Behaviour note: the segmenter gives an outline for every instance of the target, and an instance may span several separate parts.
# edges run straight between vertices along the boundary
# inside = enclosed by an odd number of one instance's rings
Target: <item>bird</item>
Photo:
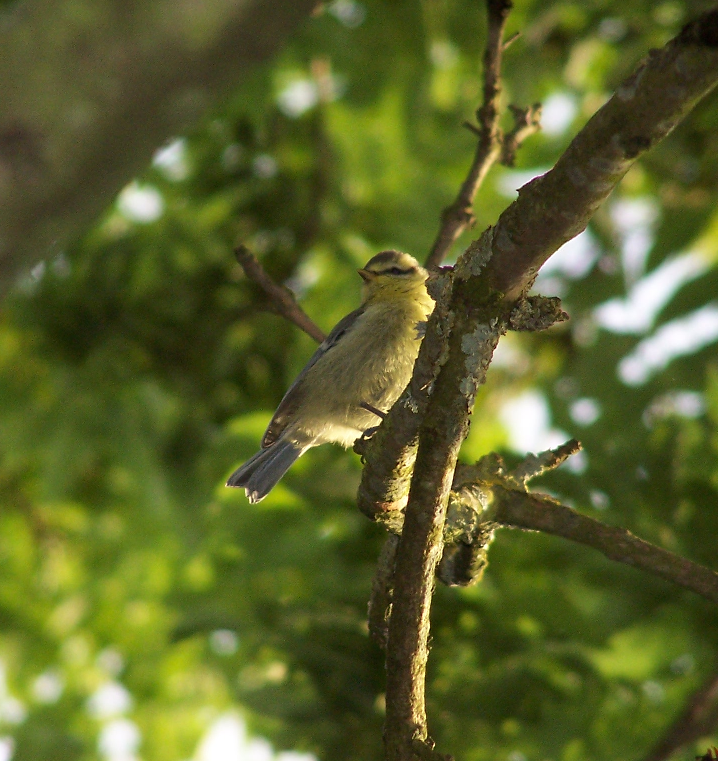
[[[310,448],[326,443],[337,443],[346,448],[376,425],[399,397],[409,382],[428,319],[435,305],[425,286],[428,274],[410,254],[388,249],[375,255],[358,272],[363,281],[361,306],[339,321],[316,351],[282,398],[261,440],[261,449],[231,475],[226,484],[230,487],[243,487],[250,503],[258,503],[267,495],[297,459]]]

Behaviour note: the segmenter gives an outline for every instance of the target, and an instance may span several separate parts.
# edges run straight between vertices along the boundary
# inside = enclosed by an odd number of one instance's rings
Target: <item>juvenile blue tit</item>
[[[429,274],[408,254],[390,250],[375,255],[358,274],[364,279],[362,305],[340,321],[316,351],[282,399],[262,439],[261,450],[231,475],[227,483],[229,487],[243,487],[250,502],[255,503],[263,499],[298,458],[311,447],[330,442],[349,447],[362,433],[381,422],[371,407],[381,412],[388,411],[408,384],[423,336],[425,323],[435,306],[424,285]]]

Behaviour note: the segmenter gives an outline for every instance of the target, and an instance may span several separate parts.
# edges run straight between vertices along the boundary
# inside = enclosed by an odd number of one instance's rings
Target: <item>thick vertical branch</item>
[[[455,286],[457,320],[449,342],[449,362],[441,369],[431,396],[420,434],[417,458],[396,559],[394,594],[387,649],[387,715],[385,729],[386,761],[407,761],[414,758],[413,746],[422,742],[430,747],[425,706],[425,673],[428,654],[429,619],[436,567],[443,551],[442,537],[448,499],[459,449],[467,433],[477,388],[484,380],[493,351],[504,328],[505,321],[494,317],[498,300],[485,292],[483,307],[468,308],[462,283]]]

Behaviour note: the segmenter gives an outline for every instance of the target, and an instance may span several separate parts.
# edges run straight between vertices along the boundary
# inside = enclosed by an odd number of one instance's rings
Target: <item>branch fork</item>
[[[551,171],[527,184],[497,222],[468,247],[453,270],[438,274],[431,286],[440,292],[410,384],[366,446],[366,463],[357,500],[362,510],[402,537],[391,537],[381,562],[382,575],[370,609],[370,627],[387,642],[387,713],[384,738],[387,761],[415,761],[420,758],[439,759],[429,738],[424,694],[429,631],[429,613],[437,572],[451,583],[462,583],[480,575],[493,531],[499,526],[545,531],[593,547],[611,559],[644,569],[718,603],[718,573],[642,541],[625,530],[600,523],[549,498],[526,491],[525,482],[578,449],[576,441],[554,451],[526,459],[506,477],[499,459],[484,459],[474,474],[455,464],[467,430],[476,388],[482,383],[498,338],[506,329],[540,330],[566,318],[558,303],[523,298],[543,263],[563,244],[585,228],[593,214],[641,154],[672,131],[696,103],[718,84],[718,11],[713,10],[693,22],[662,49],[654,52],[584,127]],[[473,197],[491,165],[500,159],[510,163],[520,140],[538,129],[539,108],[513,109],[514,129],[502,137],[498,126],[499,73],[505,21],[510,5],[506,0],[487,0],[489,31],[484,66],[484,103],[477,113],[479,139],[474,160],[455,202],[446,211],[426,265],[436,269],[458,236],[473,222]]]
[[[393,453],[384,448],[381,467],[389,482],[378,483],[370,455],[359,494],[390,492],[397,480],[407,480],[416,457],[395,564],[395,583],[387,646],[387,712],[384,737],[387,761],[414,761],[413,739],[428,739],[424,687],[428,653],[429,613],[437,570],[444,548],[444,528],[459,448],[466,434],[476,387],[483,381],[495,344],[487,339],[481,361],[472,356],[471,378],[465,374],[466,340],[482,326],[509,326],[514,305],[528,290],[541,266],[562,244],[584,230],[594,213],[641,154],[671,132],[691,108],[718,84],[718,10],[703,15],[648,60],[589,121],[551,171],[524,187],[495,225],[469,246],[456,265],[448,304],[438,304],[439,319],[430,319],[425,344],[437,334],[442,365],[436,374],[432,394],[404,421],[404,431],[390,427],[402,419],[391,411],[379,431],[390,424],[381,444],[394,447]],[[605,526],[549,499],[496,485],[491,488],[496,505],[492,520],[505,525],[548,531],[600,549],[609,558],[640,567],[718,602],[718,574],[651,545],[621,529]],[[480,113],[489,127],[487,139],[480,139],[473,165],[454,205],[462,210],[497,155],[495,110],[499,91],[491,66],[500,61],[501,35],[508,4],[488,0],[489,28],[485,70],[485,99]],[[438,264],[462,230],[442,225],[426,265]],[[449,335],[436,330],[443,313],[451,316]],[[407,491],[403,483],[398,494],[403,501]],[[416,370],[432,376],[421,368],[421,351]]]

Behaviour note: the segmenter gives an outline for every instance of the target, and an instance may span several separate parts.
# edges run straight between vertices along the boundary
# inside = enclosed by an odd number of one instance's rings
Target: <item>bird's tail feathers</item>
[[[263,499],[304,451],[306,448],[298,446],[289,441],[281,439],[274,444],[258,452],[231,475],[226,485],[230,487],[244,487],[246,495],[250,503],[257,503]]]

